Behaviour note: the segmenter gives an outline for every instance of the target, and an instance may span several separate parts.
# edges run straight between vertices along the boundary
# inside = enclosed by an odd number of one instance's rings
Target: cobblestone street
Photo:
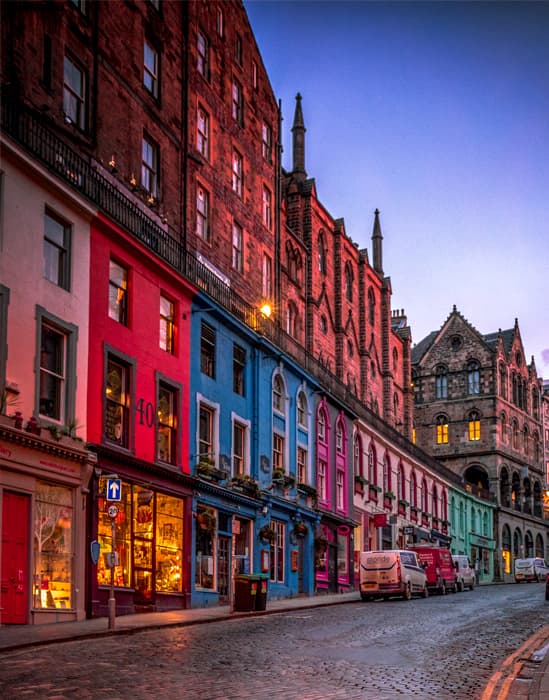
[[[265,617],[214,623],[191,627],[144,631],[131,635],[57,644],[4,653],[0,660],[1,696],[6,699],[32,698],[155,699],[188,698],[194,700],[249,699],[312,700],[339,698],[378,700],[397,698],[478,698],[495,666],[543,624],[546,617],[541,584],[492,586],[456,595],[404,602],[395,600],[293,611]]]

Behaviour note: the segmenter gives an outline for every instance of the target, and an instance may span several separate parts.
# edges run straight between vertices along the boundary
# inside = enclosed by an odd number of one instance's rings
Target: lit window
[[[204,34],[199,31],[197,34],[197,71],[207,80],[209,80],[209,44]]]
[[[106,404],[105,427],[105,436],[107,440],[123,447],[129,447],[129,425],[130,403],[129,387],[130,377],[130,368],[114,358],[109,356],[107,363],[107,369],[105,393]]]
[[[448,421],[447,416],[441,415],[436,418],[436,440],[437,444],[444,444],[448,443]]]
[[[158,148],[149,138],[144,136],[142,142],[142,160],[141,183],[145,191],[151,194],[151,196],[156,197],[158,192]]]
[[[145,87],[154,97],[158,97],[158,53],[146,40],[144,43],[144,65],[143,82]]]
[[[242,86],[235,80],[233,80],[232,87],[232,111],[231,111],[233,119],[239,123],[237,124],[243,125],[243,93]]]
[[[176,464],[176,444],[175,440],[176,436],[176,400],[177,394],[172,388],[160,382],[158,392],[158,404],[157,413],[158,417],[157,448],[157,459],[170,464]]]
[[[263,159],[269,163],[272,163],[272,151],[273,141],[272,130],[270,126],[263,121],[262,130],[262,153]]]
[[[480,440],[480,416],[478,412],[474,411],[469,414],[469,441],[476,441]]]
[[[203,322],[201,324],[201,343],[200,347],[201,357],[201,372],[212,378],[215,378],[215,361],[216,339],[216,333],[214,328]]]
[[[40,379],[39,414],[58,421],[63,421],[65,414],[66,352],[66,334],[42,322],[41,329],[40,354]]]
[[[246,357],[246,353],[245,349],[235,343],[233,346],[233,391],[241,396],[245,396],[245,377]]]
[[[285,570],[284,564],[285,560],[285,526],[283,523],[275,521],[271,521],[271,526],[275,532],[275,539],[270,546],[270,580],[274,582],[282,583],[284,582]]]
[[[440,366],[436,368],[436,399],[447,399],[447,370],[445,366]]]
[[[209,203],[209,193],[202,187],[198,185],[197,190],[196,217],[196,231],[198,236],[208,243],[211,243],[209,219],[209,212],[210,208]]]
[[[246,426],[243,425],[235,421],[233,424],[233,475],[246,473],[245,455],[246,441]]]
[[[70,226],[54,215],[47,211],[45,215],[44,250],[44,276],[50,281],[62,288],[68,290],[70,285],[70,239],[71,231]]]
[[[233,222],[232,229],[232,266],[235,271],[242,273],[243,271],[243,232],[241,227],[235,222]]]
[[[232,188],[235,193],[240,197],[242,197],[243,187],[243,159],[239,152],[233,149],[232,166]]]
[[[161,349],[171,354],[174,354],[174,304],[168,299],[162,295],[160,297],[160,324],[159,345]]]
[[[197,149],[202,156],[207,159],[209,158],[209,116],[205,110],[200,107],[199,106],[197,116]]]
[[[127,269],[110,259],[109,268],[109,305],[108,314],[110,318],[127,326],[128,317],[128,273]]]
[[[270,256],[265,253],[263,254],[262,273],[262,294],[264,299],[267,300],[271,298],[272,294],[272,261]]]
[[[63,103],[63,108],[66,119],[67,119],[79,128],[83,130],[85,127],[86,114],[85,103],[85,89],[86,89],[84,72],[69,58],[65,55],[64,60],[64,80]]]
[[[297,447],[297,479],[298,483],[307,484],[307,451],[301,447]]]
[[[281,377],[278,373],[274,378],[273,383],[273,410],[274,410],[280,413],[284,413],[284,389],[283,382]]]
[[[284,452],[285,442],[284,437],[278,434],[274,433],[273,436],[273,470],[281,469],[281,470],[285,471],[285,465]]]
[[[272,195],[270,191],[267,187],[263,187],[262,197],[263,209],[263,223],[270,231],[272,224]]]

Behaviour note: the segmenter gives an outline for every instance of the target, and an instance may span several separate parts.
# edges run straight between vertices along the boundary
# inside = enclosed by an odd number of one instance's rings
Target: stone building
[[[495,579],[513,580],[513,559],[528,556],[546,556],[548,549],[547,523],[543,520],[543,492],[545,481],[542,444],[541,386],[533,359],[527,362],[517,320],[513,328],[484,335],[478,332],[455,307],[439,330],[431,333],[413,348],[412,357],[415,410],[415,437],[418,445],[463,478],[467,489],[476,496],[496,502],[494,533],[498,548],[494,563]],[[478,541],[472,558],[484,558],[482,540]]]

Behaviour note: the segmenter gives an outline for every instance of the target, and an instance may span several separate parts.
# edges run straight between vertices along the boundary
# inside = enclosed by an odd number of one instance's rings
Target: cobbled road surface
[[[140,631],[134,634],[61,643],[3,653],[0,657],[0,699],[5,700],[60,700],[82,698],[97,700],[381,700],[403,699],[460,700],[479,698],[488,679],[501,662],[549,619],[549,603],[544,602],[544,584],[484,586],[475,590],[407,602],[396,600],[353,603],[187,627]]]

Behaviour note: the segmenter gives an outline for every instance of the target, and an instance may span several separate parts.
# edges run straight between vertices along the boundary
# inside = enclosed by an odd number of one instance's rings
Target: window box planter
[[[302,496],[306,499],[307,505],[316,508],[318,504],[318,493],[316,488],[308,484],[302,483],[298,483],[297,486],[298,496]]]
[[[233,489],[241,492],[254,498],[258,498],[260,494],[258,483],[250,475],[244,474],[246,475],[236,475],[231,478],[227,484],[227,485]]]
[[[367,478],[361,475],[355,475],[355,485],[361,488],[361,489],[366,485],[369,483]]]
[[[283,488],[293,488],[295,485],[295,477],[291,474],[287,474],[284,470],[280,469],[275,469],[272,473],[272,478],[273,484],[280,486]]]
[[[204,460],[195,465],[195,475],[202,479],[218,482],[227,478],[227,472],[216,468],[214,463],[210,460],[206,461]]]

